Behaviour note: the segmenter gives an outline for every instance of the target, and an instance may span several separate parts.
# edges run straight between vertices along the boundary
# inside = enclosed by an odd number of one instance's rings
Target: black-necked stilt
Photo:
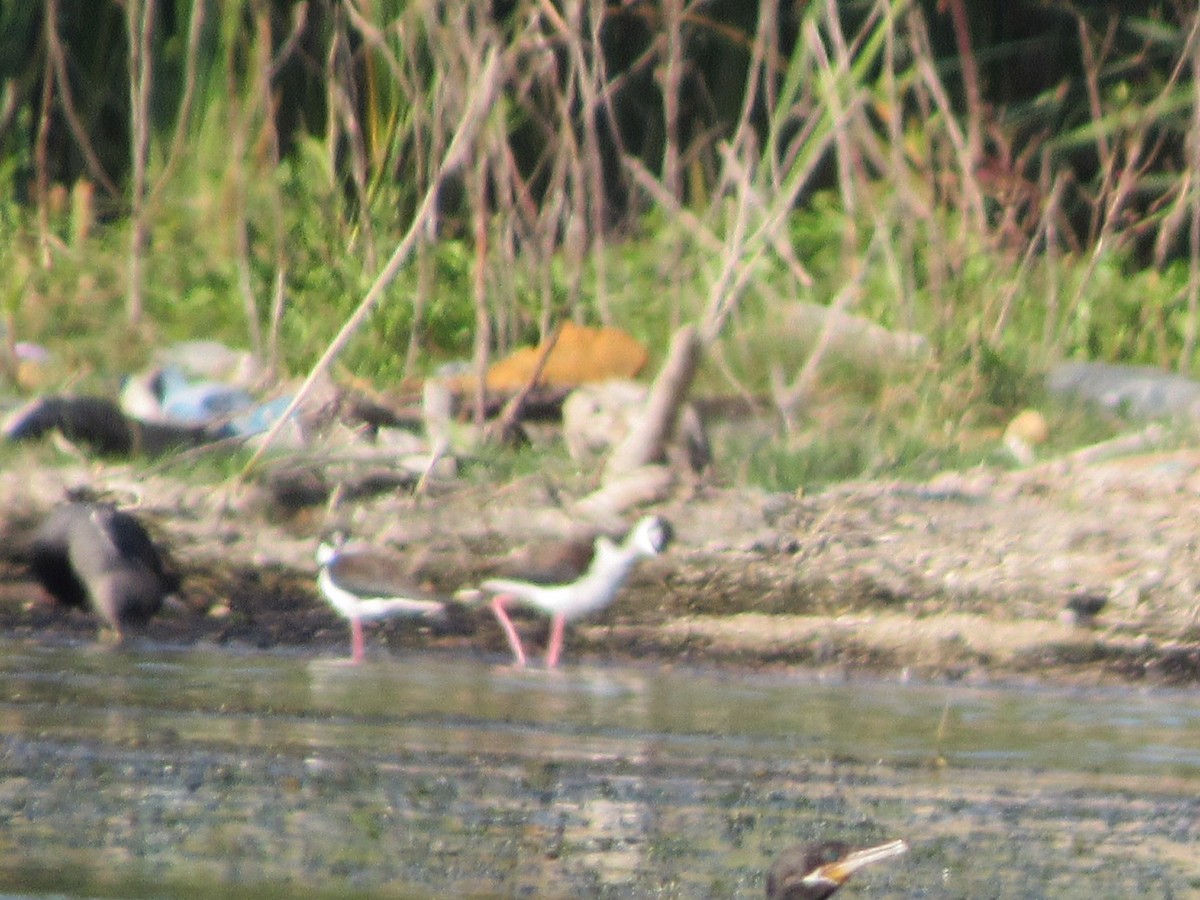
[[[34,575],[52,596],[65,605],[92,609],[120,638],[126,626],[143,624],[161,608],[164,598],[179,587],[179,577],[167,569],[157,548],[140,522],[132,515],[106,504],[74,502],[59,507],[50,514],[33,535],[29,549],[29,564]]]
[[[380,549],[361,544],[349,544],[340,540],[333,543],[321,543],[317,550],[318,586],[323,595],[340,615],[350,622],[352,637],[352,661],[359,664],[365,656],[363,622],[381,620],[394,617],[438,617],[446,613],[447,603],[415,585],[404,576],[404,566],[400,559]]]
[[[851,850],[845,843],[834,841],[796,846],[782,852],[770,869],[766,883],[767,900],[819,900],[830,897],[859,869],[869,864],[901,855],[909,849],[904,840],[896,840],[861,850]]]
[[[517,666],[526,666],[526,657],[519,637],[507,613],[508,604],[517,602],[534,608],[553,617],[545,662],[547,668],[555,668],[561,655],[565,624],[602,608],[611,602],[638,560],[660,554],[673,538],[673,529],[668,521],[658,516],[648,516],[639,521],[621,543],[616,543],[606,536],[597,537],[592,544],[570,544],[556,553],[552,559],[514,577],[489,579],[482,584],[483,590],[493,594],[492,609],[507,637]]]

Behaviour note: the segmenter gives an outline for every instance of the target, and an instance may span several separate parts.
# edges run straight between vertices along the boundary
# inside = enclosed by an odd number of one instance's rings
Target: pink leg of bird
[[[559,661],[563,644],[565,625],[565,619],[563,615],[557,614],[553,617],[550,637],[549,639],[545,663],[547,669],[552,669],[556,667]]]
[[[519,667],[526,667],[527,660],[519,637],[506,611],[506,605],[511,599],[509,595],[498,595],[493,598],[491,606],[494,613],[505,633],[514,655],[515,665]]]
[[[361,663],[365,656],[365,646],[362,621],[356,618],[351,618],[350,622],[352,634],[352,662],[355,664]]]

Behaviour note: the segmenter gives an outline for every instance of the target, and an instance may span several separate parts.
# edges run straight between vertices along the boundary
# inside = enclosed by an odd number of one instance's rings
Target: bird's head
[[[831,896],[859,869],[869,864],[903,854],[909,849],[907,843],[901,839],[861,850],[852,850],[839,840],[794,847],[782,853],[768,874],[766,889],[768,900],[820,900]]]
[[[323,537],[316,550],[315,557],[318,566],[322,567],[328,565],[347,544],[349,540],[349,536],[345,530],[337,529],[329,532]]]
[[[634,527],[630,535],[630,542],[643,555],[649,557],[656,556],[663,552],[674,537],[674,530],[669,521],[659,516],[647,516],[640,520]]]

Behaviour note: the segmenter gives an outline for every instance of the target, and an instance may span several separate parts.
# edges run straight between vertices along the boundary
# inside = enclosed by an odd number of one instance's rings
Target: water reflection
[[[1191,850],[1200,810],[1200,700],[1185,692],[1001,690],[673,669],[570,666],[554,673],[506,670],[481,659],[420,654],[353,667],[302,656],[151,647],[119,652],[0,643],[0,884],[33,895],[161,896],[164,882],[190,894],[268,896],[296,885],[331,896],[760,897],[762,873],[774,852],[798,839],[835,836],[863,844],[903,835],[914,845],[903,865],[869,874],[870,896],[906,897],[1183,895],[1200,873]]]

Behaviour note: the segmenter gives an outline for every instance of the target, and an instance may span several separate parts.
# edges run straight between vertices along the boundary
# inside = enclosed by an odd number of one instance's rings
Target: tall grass
[[[30,206],[11,198],[0,215],[5,307],[13,337],[61,341],[94,370],[131,366],[149,343],[203,333],[250,347],[282,372],[308,371],[348,322],[338,359],[361,375],[389,384],[468,355],[478,371],[506,347],[546,335],[564,318],[626,326],[660,353],[671,331],[686,320],[700,324],[710,353],[705,384],[764,402],[799,442],[831,385],[858,378],[881,410],[897,378],[922,386],[904,414],[936,422],[973,402],[998,419],[1032,394],[1033,375],[1053,359],[1081,355],[1141,361],[1192,371],[1200,309],[1200,15],[1186,10],[1156,21],[1066,8],[1076,23],[1082,76],[1076,94],[1052,90],[1014,107],[987,107],[966,3],[948,3],[958,65],[938,57],[930,31],[937,13],[919,2],[758,2],[751,15],[718,17],[706,3],[614,4],[598,0],[519,0],[509,9],[420,1],[174,3],[170,36],[159,3],[125,0],[112,43],[127,71],[127,172],[112,172],[95,108],[69,74],[81,51],[60,0],[46,0],[28,80],[10,80],[2,123],[12,198],[28,172]],[[49,149],[67,142],[99,203],[61,202]],[[446,166],[451,143],[486,71],[495,71],[494,99],[454,166]],[[863,322],[927,336],[927,353],[898,352]]]

